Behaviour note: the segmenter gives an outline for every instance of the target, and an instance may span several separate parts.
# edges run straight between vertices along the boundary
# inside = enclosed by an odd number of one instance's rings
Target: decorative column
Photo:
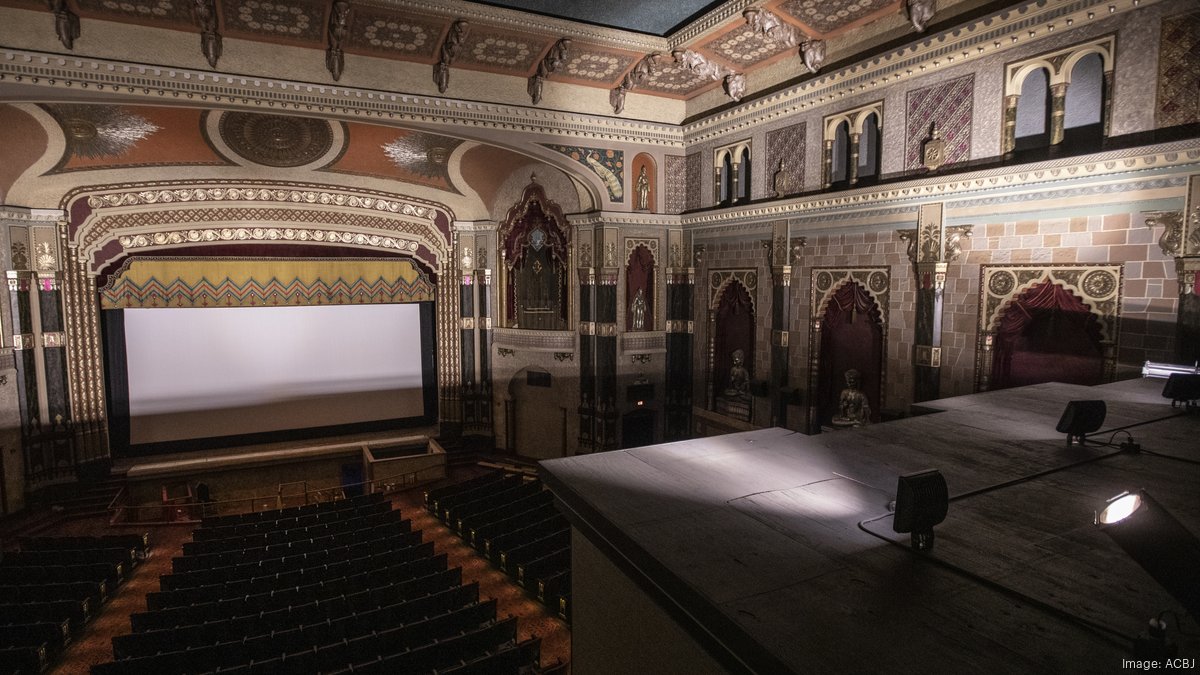
[[[850,146],[851,150],[849,163],[847,170],[848,183],[852,185],[856,184],[858,177],[858,161],[860,152],[859,143],[861,137],[861,133],[852,133],[850,136]]]
[[[476,274],[473,257],[474,237],[460,233],[458,238],[459,284],[459,314],[460,320],[459,341],[463,430],[466,431],[478,425],[479,404],[476,385],[476,350],[477,344],[475,306],[475,286]]]
[[[740,177],[740,161],[731,162],[731,175],[729,199],[730,204],[738,201]]]
[[[460,345],[461,315],[459,307],[462,291],[454,254],[457,249],[457,235],[454,235],[448,254],[440,260],[436,291],[437,347],[437,364],[439,388],[439,408],[438,417],[441,434],[452,438],[460,435],[462,430],[462,414],[460,393],[462,376]]]
[[[693,313],[695,285],[695,268],[685,267],[684,256],[686,245],[683,230],[668,230],[669,265],[666,271],[666,423],[665,440],[671,441],[689,438],[691,434],[694,338],[694,324]]]
[[[1111,132],[1112,110],[1112,105],[1114,90],[1114,85],[1115,71],[1111,69],[1103,72],[1103,89],[1102,124],[1104,138],[1108,138]]]
[[[77,453],[85,462],[106,458],[110,455],[104,381],[98,295],[95,277],[90,274],[87,261],[79,255],[78,248],[70,244],[68,223],[60,222],[58,233],[61,250],[68,252],[63,270],[61,289],[64,298],[66,335],[70,336],[66,346],[69,376],[69,390]]]
[[[787,404],[790,397],[789,382],[789,358],[790,290],[792,271],[790,260],[791,241],[787,221],[776,221],[772,226],[772,238],[768,250],[772,282],[771,337],[771,358],[769,386],[771,425],[785,427],[787,422]]]
[[[617,428],[616,377],[617,363],[617,285],[620,271],[618,256],[618,229],[614,227],[603,227],[596,230],[597,251],[603,251],[596,268],[593,307],[595,323],[595,400],[596,404],[595,423],[595,446],[597,450],[612,450],[618,447]]]
[[[1145,213],[1147,227],[1163,226],[1164,230],[1158,241],[1162,253],[1175,257],[1179,294],[1175,348],[1178,363],[1193,364],[1200,360],[1200,173],[1189,176],[1186,200],[1183,211],[1157,211]]]
[[[596,397],[595,374],[595,346],[596,326],[594,312],[596,272],[593,263],[592,251],[594,231],[579,229],[578,234],[580,245],[578,273],[579,337],[579,352],[578,356],[580,385],[578,454],[589,453],[596,449],[595,429]]]
[[[476,237],[477,248],[475,278],[475,286],[477,294],[476,344],[476,352],[478,356],[478,378],[477,397],[478,411],[476,418],[478,429],[488,436],[494,436],[492,421],[492,378],[490,358],[492,339],[492,270],[487,267],[487,256],[488,248],[481,237]]]
[[[1020,97],[1019,94],[1005,96],[1005,103],[1003,123],[1002,154],[1007,154],[1015,151],[1016,118],[1018,102]]]
[[[943,202],[922,204],[918,214],[918,228],[898,231],[900,238],[908,243],[908,258],[914,266],[917,283],[916,308],[916,322],[914,340],[914,403],[940,398],[941,352],[944,294],[949,263],[956,261],[961,253],[960,239],[970,235],[973,225],[945,227],[943,220]]]
[[[1065,100],[1068,83],[1062,82],[1050,86],[1051,97],[1050,146],[1061,144],[1064,139],[1065,107]]]
[[[823,156],[823,188],[828,189],[832,184],[832,172],[834,139],[826,139]]]

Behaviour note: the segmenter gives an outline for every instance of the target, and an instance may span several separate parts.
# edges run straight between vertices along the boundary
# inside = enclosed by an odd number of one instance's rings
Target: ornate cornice
[[[359,208],[406,216],[423,221],[433,221],[437,211],[434,207],[418,204],[410,201],[322,190],[307,190],[261,187],[257,188],[211,187],[207,188],[186,188],[104,192],[87,196],[87,205],[93,209],[143,205],[205,202],[248,201],[318,205],[337,207]]]
[[[882,90],[898,82],[912,80],[1002,52],[1021,47],[1053,33],[1054,28],[1079,27],[1112,15],[1146,7],[1161,0],[1120,0],[1076,0],[1065,2],[1035,2],[1001,11],[904,45],[899,48],[805,80],[800,84],[703,118],[684,126],[684,135],[688,146],[761,124],[770,120],[827,105],[852,94]]]
[[[0,221],[9,224],[54,224],[66,217],[64,211],[57,209],[30,208],[11,206],[0,206]]]
[[[0,83],[13,83],[66,92],[89,89],[154,105],[170,104],[209,105],[336,116],[386,123],[416,123],[491,129],[683,148],[683,133],[678,125],[517,106],[260,77],[222,74],[196,70],[0,48]]]
[[[600,225],[666,227],[680,228],[684,222],[680,215],[662,214],[652,214],[631,212],[594,211],[592,212],[566,215],[568,222],[575,227],[584,227]]]
[[[864,211],[886,208],[891,215],[916,211],[917,202],[932,200],[946,200],[948,211],[975,206],[980,200],[1022,202],[1046,199],[1057,199],[1067,195],[1046,192],[1047,187],[1057,184],[1064,190],[1072,189],[1069,183],[1088,178],[1100,178],[1144,172],[1168,170],[1200,163],[1200,140],[1193,139],[1159,145],[994,169],[958,174],[954,176],[921,178],[881,187],[872,187],[821,194],[745,207],[734,207],[684,215],[682,224],[692,231],[743,225],[763,224],[772,219],[812,216],[827,219],[826,212],[836,211],[839,218],[862,219]],[[1113,188],[1119,191],[1172,186],[1186,182],[1185,176],[1150,178],[1151,184],[1122,183]],[[1001,194],[1007,190],[1014,194]]]
[[[765,4],[766,0],[731,0],[720,5],[674,33],[668,37],[670,48],[677,48],[696,41],[719,28],[726,27],[724,24],[735,17],[740,16],[746,8]]]

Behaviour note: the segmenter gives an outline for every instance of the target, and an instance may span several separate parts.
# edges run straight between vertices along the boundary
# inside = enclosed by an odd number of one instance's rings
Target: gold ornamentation
[[[65,333],[61,332],[48,332],[46,333],[42,333],[42,343],[45,348],[62,348],[66,346],[66,342]]]
[[[1166,255],[1171,256],[1179,255],[1181,249],[1183,233],[1183,211],[1150,211],[1144,213],[1146,226],[1152,228],[1163,225],[1164,229],[1158,240],[1159,249]]]
[[[12,337],[14,351],[21,351],[34,348],[36,345],[35,335],[31,333],[25,334],[14,334]]]
[[[36,269],[39,271],[52,271],[57,269],[57,259],[55,255],[50,242],[42,241],[37,246]]]
[[[298,204],[317,204],[329,206],[341,206],[394,213],[432,220],[436,213],[432,208],[400,200],[319,190],[304,190],[285,188],[258,188],[212,187],[204,188],[161,189],[115,192],[88,196],[88,205],[94,209],[114,207],[182,202],[238,201],[268,201]]]
[[[200,230],[186,230],[121,236],[117,238],[123,248],[130,249],[179,244],[224,241],[307,241],[350,244],[416,252],[419,246],[417,241],[394,237],[333,230],[315,230],[295,228],[211,228]]]

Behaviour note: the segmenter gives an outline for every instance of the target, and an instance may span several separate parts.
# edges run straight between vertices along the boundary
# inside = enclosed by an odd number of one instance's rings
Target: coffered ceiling
[[[791,33],[791,42],[834,37],[862,25],[901,12],[903,0],[732,0],[722,3],[709,0],[614,0],[570,2],[559,0],[505,0],[486,4],[461,0],[422,2],[413,0],[350,0],[349,16],[339,42],[345,53],[431,65],[445,58],[443,46],[455,21],[465,20],[466,32],[450,60],[451,69],[469,69],[530,78],[560,38],[571,38],[564,60],[544,76],[546,80],[612,89],[649,53],[661,55],[647,64],[649,73],[632,88],[640,93],[685,99],[721,84],[712,71],[744,74],[781,58],[799,58],[797,45],[749,28],[741,9],[752,6],[770,13]],[[224,37],[290,45],[324,51],[334,42],[333,0],[65,0],[64,7],[79,16],[84,37],[91,21],[119,21],[197,33],[202,31],[193,7],[212,1],[217,19],[216,32]],[[713,66],[706,78],[676,64],[670,55],[673,49],[692,49]],[[44,0],[0,0],[0,4],[46,11]],[[47,15],[47,30],[56,24],[55,18]]]

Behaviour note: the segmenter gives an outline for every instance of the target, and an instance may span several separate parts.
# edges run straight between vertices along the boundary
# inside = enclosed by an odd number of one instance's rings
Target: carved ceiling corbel
[[[1180,209],[1172,211],[1143,211],[1146,226],[1152,228],[1163,225],[1164,231],[1157,241],[1162,252],[1168,256],[1178,256],[1181,252],[1183,240],[1183,213]]]
[[[326,53],[326,65],[335,81],[339,81],[344,69],[344,52],[342,46],[349,33],[351,6],[347,0],[336,0],[332,6],[328,27],[328,42],[329,46]]]
[[[58,38],[67,49],[73,49],[73,41],[81,36],[80,19],[67,5],[66,0],[48,0],[48,7],[55,17],[55,28]]]
[[[440,93],[445,93],[448,87],[450,70],[450,65],[462,49],[469,25],[467,21],[459,19],[452,24],[440,48],[440,59],[433,67],[433,79]]]
[[[906,14],[914,29],[919,33],[924,32],[928,23],[933,17],[936,11],[936,0],[906,0],[905,6]]]
[[[560,69],[565,63],[568,50],[572,39],[563,37],[556,42],[539,64],[536,73],[529,78],[528,85],[528,92],[534,105],[538,104],[542,97],[543,83],[547,77]]]
[[[689,49],[677,49],[672,52],[672,57],[677,64],[700,78],[715,81],[722,80],[725,93],[735,102],[739,101],[745,95],[745,74],[737,73],[708,59],[702,55]]]
[[[770,41],[792,48],[799,46],[799,53],[810,73],[816,73],[824,62],[826,54],[826,44],[824,40],[810,39],[795,27],[782,21],[777,15],[759,8],[748,8],[743,13],[747,26],[756,34]]]
[[[193,0],[193,7],[194,18],[201,32],[201,50],[211,67],[215,69],[222,52],[222,37],[218,31],[218,22],[216,12],[216,0]]]
[[[623,111],[626,93],[634,88],[642,85],[648,80],[651,68],[661,55],[656,52],[643,57],[624,77],[621,84],[610,91],[609,99],[615,114],[619,114]]]

